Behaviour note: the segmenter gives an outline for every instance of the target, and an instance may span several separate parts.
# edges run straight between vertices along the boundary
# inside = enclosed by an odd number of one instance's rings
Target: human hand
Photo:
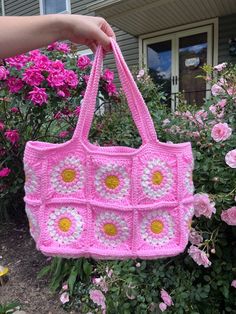
[[[115,35],[111,27],[106,20],[100,17],[85,16],[79,15],[60,15],[62,28],[62,40],[69,40],[74,43],[87,45],[91,50],[95,52],[98,44],[101,44],[104,50],[108,51],[111,49],[109,36],[115,39]]]

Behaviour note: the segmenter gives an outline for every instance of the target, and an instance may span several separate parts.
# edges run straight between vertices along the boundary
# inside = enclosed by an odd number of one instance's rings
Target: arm
[[[4,58],[14,56],[34,49],[43,47],[57,40],[69,40],[76,43],[85,44],[94,51],[96,48],[97,44],[101,44],[105,50],[109,50],[110,44],[109,37],[115,37],[114,33],[108,23],[103,18],[77,15],[63,15],[51,14],[53,15],[39,16],[34,16],[14,17],[12,16],[0,17],[0,58]]]

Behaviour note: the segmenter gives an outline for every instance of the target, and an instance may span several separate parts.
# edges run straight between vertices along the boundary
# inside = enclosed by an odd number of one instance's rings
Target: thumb
[[[101,44],[104,50],[106,51],[110,51],[111,49],[111,44],[110,37],[105,34],[104,31],[103,31],[98,27],[97,29],[96,38],[95,38],[98,44]]]

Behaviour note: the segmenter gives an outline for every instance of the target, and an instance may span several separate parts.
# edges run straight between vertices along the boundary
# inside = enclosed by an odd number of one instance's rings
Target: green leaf
[[[74,285],[76,281],[78,274],[76,269],[75,266],[74,266],[71,271],[70,275],[68,279],[68,284],[70,292],[71,295],[73,293]]]

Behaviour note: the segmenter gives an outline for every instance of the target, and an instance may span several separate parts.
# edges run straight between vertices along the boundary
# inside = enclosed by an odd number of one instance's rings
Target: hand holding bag
[[[124,60],[118,45],[112,38],[111,44],[122,85],[128,101],[132,116],[142,139],[142,144],[140,148],[136,149],[121,146],[109,147],[100,147],[89,143],[88,136],[93,117],[103,57],[103,51],[101,47],[97,49],[94,61],[83,102],[81,112],[72,139],[62,144],[55,144],[37,141],[27,141],[24,154],[25,186],[25,197],[26,211],[30,224],[30,231],[37,244],[37,249],[46,255],[77,258],[82,256],[98,259],[126,259],[130,258],[153,259],[177,255],[184,250],[188,242],[189,226],[193,213],[193,184],[192,180],[193,160],[191,143],[172,144],[160,142],[157,138],[152,119],[140,93]]]

